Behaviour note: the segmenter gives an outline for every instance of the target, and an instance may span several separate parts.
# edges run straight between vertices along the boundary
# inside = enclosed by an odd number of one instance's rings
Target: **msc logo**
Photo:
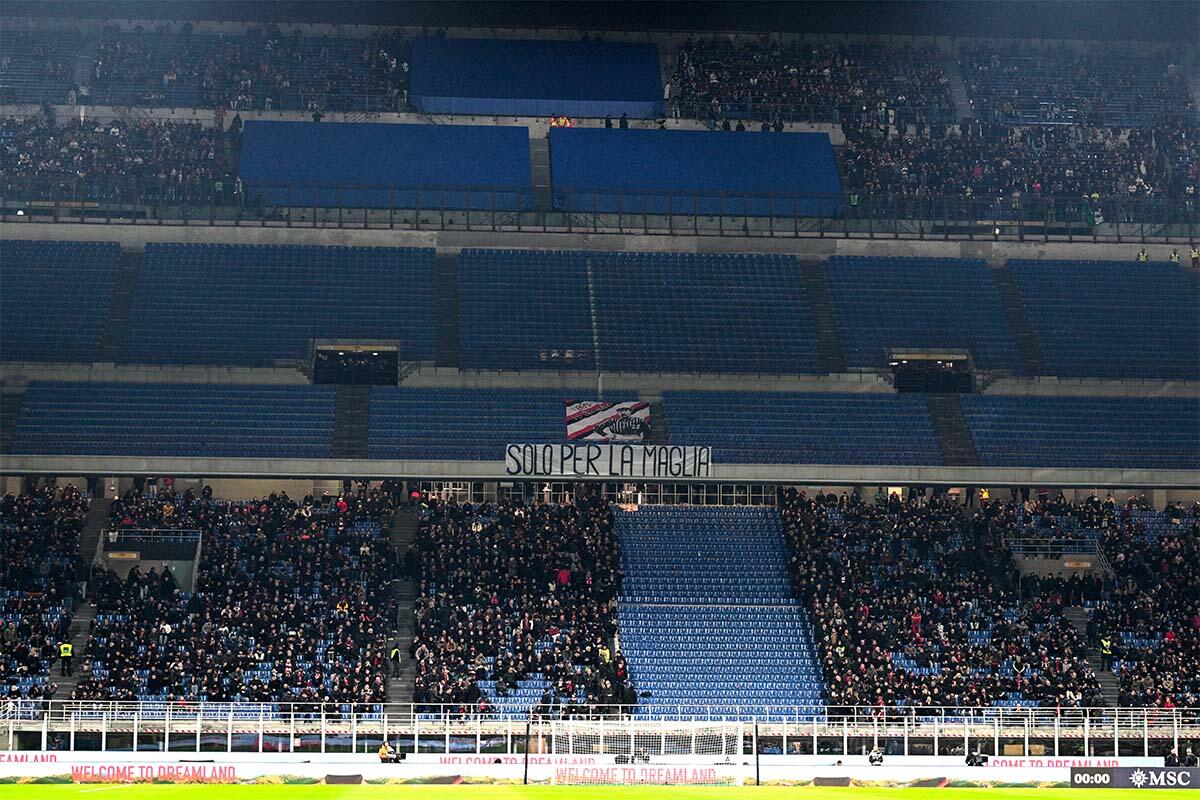
[[[1128,775],[1129,783],[1135,788],[1189,788],[1192,784],[1192,772],[1188,770],[1148,770],[1136,769]]]

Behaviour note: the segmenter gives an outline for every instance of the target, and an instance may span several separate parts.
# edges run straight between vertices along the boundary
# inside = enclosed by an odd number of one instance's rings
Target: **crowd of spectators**
[[[201,557],[194,592],[182,591],[170,569],[131,572],[123,579],[108,570],[99,570],[90,583],[98,614],[87,643],[82,677],[74,699],[159,699],[193,701],[278,701],[305,704],[376,704],[387,700],[386,637],[396,618],[390,582],[397,565],[386,527],[394,506],[390,494],[364,488],[338,497],[291,499],[284,492],[250,502],[215,501],[208,492],[175,494],[165,487],[152,496],[127,495],[111,509],[113,525],[194,528],[201,532]]]
[[[210,202],[214,197],[227,196],[228,200],[240,192],[240,180],[236,177],[239,131],[225,132],[195,123],[147,120],[103,122],[76,118],[57,124],[51,116],[0,119],[0,178],[16,192],[78,200],[131,199],[153,200]]]
[[[241,36],[195,34],[188,24],[176,31],[163,24],[152,33],[139,29],[126,33],[109,26],[99,44],[91,81],[96,102],[124,105],[224,107],[234,109],[333,111],[403,111],[407,105],[411,44],[401,31],[380,31],[365,39],[302,36],[299,29],[288,35],[274,25],[253,29]]]
[[[480,683],[494,681],[494,694],[502,696],[536,673],[544,683],[540,706],[543,713],[575,714],[579,705],[606,706],[636,702],[624,657],[613,647],[617,624],[616,600],[620,583],[618,547],[610,506],[599,497],[581,493],[574,502],[559,505],[510,501],[476,506],[432,500],[423,509],[418,542],[419,582],[412,653],[416,659],[415,701],[420,704],[458,704],[464,713],[485,710],[498,698],[488,696]]]
[[[1000,124],[978,123],[954,127],[950,132],[940,126],[892,135],[878,128],[845,127],[846,141],[841,153],[841,167],[846,192],[856,195],[888,195],[894,197],[935,197],[988,199],[1014,205],[1042,198],[1094,199],[1121,198],[1135,201],[1167,197],[1182,199],[1195,198],[1200,159],[1200,128],[1164,126],[1160,128],[1120,130],[1082,126],[1040,126],[1016,128]]]
[[[942,67],[942,57],[934,48],[892,47],[866,43],[840,44],[798,41],[789,43],[766,37],[746,42],[735,42],[725,37],[691,38],[682,46],[669,81],[670,109],[675,116],[717,121],[724,118],[830,122],[866,118],[899,124],[953,121],[955,117],[948,79]]]
[[[1120,675],[1120,705],[1200,709],[1200,502],[1187,508],[1171,503],[1162,512],[1132,502],[1117,509],[1104,520],[1101,544],[1116,576],[1113,591],[1094,609],[1095,638],[1109,640],[1115,669]]]
[[[1044,594],[1023,602],[1014,564],[1003,544],[1003,525],[992,524],[1005,513],[1005,503],[987,502],[973,510],[946,496],[881,497],[869,505],[854,495],[809,497],[790,488],[782,497],[781,507],[795,590],[811,613],[831,703],[835,706],[968,708],[999,705],[1038,705],[1077,707],[1103,703],[1080,635],[1062,615],[1062,597],[1055,603]]]
[[[79,583],[86,575],[78,553],[79,537],[89,505],[88,497],[71,487],[58,491],[46,487],[18,495],[6,495],[0,502],[0,699],[29,698],[52,699],[58,688],[46,679],[51,664],[58,655],[58,646],[68,634],[72,609],[77,598]]]

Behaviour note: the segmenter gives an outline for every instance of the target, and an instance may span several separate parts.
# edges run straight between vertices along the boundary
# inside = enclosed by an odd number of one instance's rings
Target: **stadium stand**
[[[463,250],[459,261],[459,340],[466,367],[521,369],[576,368],[634,372],[751,373],[798,373],[819,371],[811,314],[796,261],[790,256],[571,251]],[[588,297],[594,293],[595,340]]]
[[[418,38],[413,42],[412,105],[420,112],[439,114],[596,117],[625,114],[638,119],[663,114],[662,86],[657,45],[583,41],[440,38]]]
[[[765,717],[816,714],[824,691],[807,620],[789,593],[787,560],[778,511],[766,508],[641,507],[634,511],[616,510],[616,529],[621,545],[621,562],[625,577],[620,598],[621,643],[640,693],[655,710],[637,709],[639,716],[660,716],[674,713],[667,706],[691,706],[691,712]]]
[[[0,700],[53,699],[58,687],[50,678],[53,662],[58,661],[58,644],[65,640],[77,597],[77,583],[81,570],[78,561],[78,541],[90,500],[71,486],[61,490],[43,489],[18,495],[7,494],[0,502]]]
[[[1049,372],[1062,377],[1092,377],[1116,379],[1171,379],[1196,380],[1200,375],[1200,295],[1195,277],[1178,264],[1110,261],[1012,260],[1009,264],[1038,337]]]
[[[983,260],[834,256],[824,262],[823,269],[841,345],[849,367],[886,368],[888,348],[946,349],[969,350],[977,368],[1017,370],[1019,365],[1016,347],[990,273]]]
[[[574,398],[562,391],[530,389],[427,389],[398,387],[372,387],[371,422],[368,451],[371,458],[402,459],[497,460],[508,443],[566,442],[564,400]],[[606,393],[606,399],[619,401],[637,399],[630,395]]]
[[[328,387],[308,386],[217,384],[161,384],[29,383],[10,452],[35,455],[95,455],[124,456],[330,458],[334,413],[334,390]]]
[[[313,339],[387,341],[398,343],[404,360],[431,360],[434,350],[434,253],[433,249],[148,243],[135,290],[129,328],[121,354],[122,361],[143,363],[267,365],[310,360]]]
[[[415,634],[411,651],[417,663],[414,699],[419,704],[455,704],[463,713],[488,710],[503,714],[572,716],[580,705],[608,707],[636,703],[624,658],[613,645],[617,624],[615,604],[621,577],[611,509],[603,499],[583,487],[572,504],[552,505],[511,502],[473,507],[434,499],[424,505],[418,539],[420,591],[416,603]]]
[[[1036,466],[1147,469],[1200,469],[1200,400],[1193,398],[1067,397],[1022,397],[984,394],[962,396],[962,407],[976,447],[985,466]]]
[[[199,528],[202,533],[201,561],[194,592],[182,591],[168,571],[133,571],[123,580],[110,570],[97,569],[90,583],[98,613],[87,642],[83,676],[73,700],[139,699],[153,701],[300,703],[300,713],[325,707],[334,714],[349,712],[351,703],[370,708],[386,699],[387,673],[383,649],[388,616],[384,588],[394,566],[387,536],[381,535],[380,521],[391,517],[391,498],[374,490],[296,502],[282,493],[246,503],[218,502],[203,494],[174,495],[164,490],[149,499],[131,495],[112,507],[114,522],[128,514],[157,516],[160,527]],[[274,705],[242,707],[240,713],[257,716],[277,709]],[[154,714],[154,705],[143,707],[143,714]]]
[[[595,369],[597,365],[588,298],[587,262],[592,254],[574,251],[463,249],[458,258],[458,337],[461,367],[472,369]]]
[[[765,37],[752,41],[737,41],[724,37],[689,39],[681,49],[670,82],[673,115],[716,121],[724,118],[816,122],[831,122],[867,119],[899,125],[954,121],[955,115],[942,55],[935,48],[891,47],[865,42],[847,44],[806,41],[785,42]]]
[[[239,169],[249,197],[261,196],[272,205],[424,208],[521,210],[531,208],[532,195],[528,128],[512,126],[404,125],[377,123],[337,123],[252,121],[246,122]]]
[[[237,135],[232,132],[228,135],[196,123],[150,120],[98,122],[73,119],[51,126],[44,116],[0,119],[0,172],[11,190],[32,199],[69,199],[73,201],[117,200],[126,202],[243,203],[236,176]]]
[[[1195,119],[1196,109],[1183,71],[1175,68],[1166,56],[1109,50],[1081,54],[1065,48],[1033,50],[1014,44],[1008,47],[981,45],[964,47],[959,54],[963,77],[975,109],[984,118],[1012,124],[1061,123],[1066,122],[1123,127],[1151,127],[1170,117]]]
[[[1200,503],[1186,510],[1174,503],[1161,512],[1133,501],[1118,509],[1107,506],[1101,534],[1101,544],[1115,572],[1113,591],[1095,608],[1093,620],[1095,639],[1108,638],[1113,644],[1112,668],[1120,677],[1120,706],[1200,709],[1200,600]]]
[[[114,243],[0,240],[0,316],[4,333],[0,340],[0,355],[5,361],[90,362],[96,359],[113,289],[120,248]]]
[[[599,351],[598,360],[604,369],[632,372],[753,373],[800,373],[820,371],[811,312],[795,258],[778,255],[750,255],[610,252],[591,254]]]
[[[713,446],[714,461],[726,463],[869,464],[902,464],[941,465],[942,457],[923,396],[918,395],[748,392],[692,392],[664,391],[663,404],[669,420],[669,436],[671,445]]]
[[[579,212],[629,213],[782,216],[832,214],[842,207],[842,189],[828,135],[820,133],[752,134],[727,135],[713,131],[655,130],[611,130],[595,128],[554,128],[549,133],[555,209]]]
[[[811,614],[831,704],[836,707],[943,707],[957,710],[980,706],[1090,706],[1098,703],[1099,687],[1085,657],[1086,647],[1075,628],[1064,618],[1062,606],[1042,601],[1023,603],[1011,575],[1012,561],[1003,545],[1001,527],[988,522],[1000,510],[988,505],[976,512],[945,498],[878,496],[872,506],[853,496],[817,495],[811,498],[791,487],[780,497],[785,536],[791,551],[790,570],[796,591]]]
[[[266,110],[292,110],[360,112],[405,111],[410,44],[401,32],[379,31],[366,38],[305,37],[297,30],[285,36],[275,25],[254,29],[243,35],[194,34],[188,24],[176,30],[165,24],[152,31],[123,32],[112,26],[106,27],[97,45],[90,83],[94,103],[120,106],[197,107]]]
[[[0,40],[0,103],[9,104],[65,103],[73,93],[73,77],[76,58],[81,48],[82,38],[78,32],[65,31],[55,32],[14,30],[6,20],[6,28]]]
[[[847,191],[879,206],[879,213],[897,212],[876,196],[945,200],[956,217],[969,213],[957,200],[993,200],[994,206],[974,210],[995,218],[1040,221],[1047,215],[1035,202],[1051,198],[1075,201],[1094,195],[1118,200],[1105,202],[1114,221],[1146,199],[1185,196],[1188,170],[1171,163],[1181,158],[1187,162],[1189,147],[1195,149],[1195,135],[1176,138],[1173,128],[1120,130],[1077,126],[1041,126],[1016,128],[1005,125],[976,123],[945,135],[905,134],[884,136],[876,129],[845,128],[846,144],[840,153],[840,166]]]

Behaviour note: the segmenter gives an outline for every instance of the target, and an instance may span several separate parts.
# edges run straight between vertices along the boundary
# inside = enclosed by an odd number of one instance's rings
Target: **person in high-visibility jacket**
[[[1112,668],[1113,653],[1111,637],[1105,636],[1100,639],[1102,670],[1111,672]]]
[[[73,672],[73,645],[69,642],[62,642],[59,646],[61,676],[70,676]]]

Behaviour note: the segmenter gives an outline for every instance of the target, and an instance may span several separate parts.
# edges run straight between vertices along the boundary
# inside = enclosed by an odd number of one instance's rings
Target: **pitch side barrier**
[[[1155,757],[1200,741],[1200,709],[1114,708],[970,708],[915,707],[886,709],[834,707],[819,708],[655,705],[576,707],[569,714],[560,709],[531,709],[519,714],[477,713],[458,706],[331,704],[53,701],[7,700],[0,703],[0,751],[116,751],[300,753],[373,753],[386,739],[401,753],[484,754],[510,755],[547,747],[582,748],[593,754],[629,754],[656,744],[664,753],[681,751],[680,730],[740,724],[763,752],[781,755],[856,755],[877,746],[892,754],[908,756],[964,755],[974,749],[993,758],[1044,759],[1119,756]]]

